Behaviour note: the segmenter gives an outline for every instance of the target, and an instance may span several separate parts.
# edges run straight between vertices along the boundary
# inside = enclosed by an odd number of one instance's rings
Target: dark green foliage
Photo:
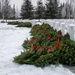
[[[30,58],[35,52],[34,51],[32,52],[22,52],[20,56],[19,54],[19,56],[14,58],[16,61],[17,62],[21,64],[27,63],[29,57]],[[25,62],[25,60],[26,60],[26,61]]]
[[[8,24],[14,25],[18,25],[20,23],[17,21],[13,21],[15,22],[8,22]]]
[[[22,19],[32,19],[33,17],[33,7],[30,0],[24,0],[24,2],[21,8],[21,15]]]
[[[29,22],[20,22],[17,21],[13,22],[8,22],[8,24],[13,25],[17,25],[17,27],[32,27],[32,24]]]
[[[44,8],[43,4],[41,0],[39,0],[37,4],[36,13],[36,14],[35,18],[40,19],[45,18],[45,6]]]
[[[46,14],[45,12],[46,18],[51,19],[52,19],[56,18],[54,19],[58,18],[58,4],[57,0],[47,0],[46,5]]]
[[[27,51],[23,52],[18,56],[14,58],[14,62],[16,62],[22,64],[27,64],[34,65],[38,67],[43,67],[47,66],[51,64],[57,64],[57,66],[60,62],[60,64],[69,65],[75,65],[75,42],[71,40],[70,41],[70,37],[69,34],[67,34],[63,36],[62,35],[61,31],[55,32],[57,31],[52,29],[54,28],[50,27],[51,26],[47,24],[43,24],[41,25],[36,25],[33,27],[32,28],[30,34],[31,32],[32,37],[29,41],[28,39],[24,41],[23,46],[26,50]]]
[[[47,55],[42,55],[39,57],[40,58],[35,61],[35,65],[39,67],[40,65],[40,67],[49,66],[47,65],[51,64],[53,56],[53,54],[45,54]]]
[[[32,27],[32,24],[29,22],[24,22],[26,23],[22,23],[18,24],[17,28],[18,27]]]

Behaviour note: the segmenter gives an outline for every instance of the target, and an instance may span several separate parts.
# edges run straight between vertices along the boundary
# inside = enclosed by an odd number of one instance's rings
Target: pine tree
[[[36,13],[36,18],[39,19],[45,18],[45,7],[43,5],[42,0],[39,0],[37,4]]]
[[[58,1],[56,0],[54,0],[54,12],[55,18],[59,18],[58,13],[59,8],[58,7]]]
[[[24,0],[24,2],[21,8],[21,15],[23,19],[29,19],[33,18],[33,7],[30,0]]]
[[[58,12],[58,4],[57,0],[47,0],[46,5],[46,18],[51,19],[57,18]]]

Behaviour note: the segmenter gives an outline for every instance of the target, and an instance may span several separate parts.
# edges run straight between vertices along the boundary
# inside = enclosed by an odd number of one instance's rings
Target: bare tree
[[[9,11],[10,6],[9,1],[10,0],[5,0],[4,5],[4,16],[6,20],[7,23],[7,20],[9,17],[10,12]]]
[[[74,18],[73,14],[74,16],[73,10],[72,1],[68,0],[67,0],[66,4],[65,2],[62,10],[62,17],[64,18],[71,19],[69,18]]]
[[[15,3],[13,6],[13,19],[15,19],[15,13],[16,15],[15,7]]]
[[[1,0],[0,2],[0,20],[2,17],[2,11],[1,4]]]
[[[4,0],[0,1],[2,2],[2,18],[4,22]]]
[[[71,0],[71,4],[73,8],[73,14],[75,20],[75,0]]]

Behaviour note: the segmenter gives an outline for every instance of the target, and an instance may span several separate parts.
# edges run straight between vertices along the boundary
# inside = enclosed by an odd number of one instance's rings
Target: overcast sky
[[[19,9],[20,9],[23,2],[23,0],[10,0],[11,5],[15,4],[15,6]],[[36,6],[38,0],[31,0],[33,5]],[[60,2],[64,2],[66,0],[60,0]],[[47,0],[42,0],[44,2]]]

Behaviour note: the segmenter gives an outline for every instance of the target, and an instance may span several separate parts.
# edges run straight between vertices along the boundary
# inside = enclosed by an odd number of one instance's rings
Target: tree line
[[[62,4],[61,3],[60,4],[58,0],[46,0],[46,2],[47,3],[43,4],[42,0],[38,0],[37,5],[36,7],[33,6],[31,2],[31,0],[24,0],[23,4],[21,8],[21,18],[24,19],[60,19],[64,18],[62,19],[74,18],[75,13],[74,15],[75,11],[75,10],[72,4],[72,0],[70,3],[68,1],[70,0],[67,0],[67,2]]]
[[[66,0],[68,1],[64,3],[60,3],[59,0],[46,0],[45,4],[44,2],[43,4],[42,0],[38,0],[37,3],[37,5],[35,6],[33,6],[31,0],[23,0],[23,3],[21,7],[20,16],[17,15],[17,11],[18,12],[15,8],[15,6],[14,4],[12,8],[9,0],[0,0],[0,19],[2,19],[2,18],[7,20],[8,19],[15,19],[19,17],[19,18],[24,19],[66,19],[73,18],[71,19],[75,18],[75,9],[73,5],[74,4],[74,0],[73,0],[70,2],[69,3],[70,0]]]

